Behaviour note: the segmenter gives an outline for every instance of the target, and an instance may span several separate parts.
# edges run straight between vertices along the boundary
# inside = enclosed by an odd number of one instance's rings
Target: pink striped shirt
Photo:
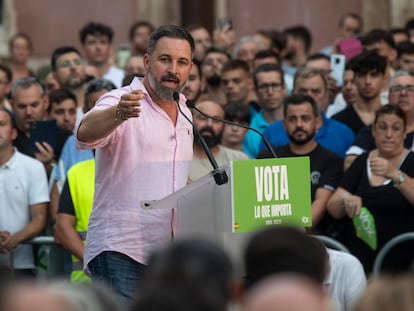
[[[105,138],[89,143],[77,142],[79,148],[96,148],[96,162],[95,193],[92,213],[90,217],[84,259],[85,268],[92,259],[103,251],[116,251],[124,254],[141,263],[146,263],[148,256],[153,249],[172,239],[173,223],[173,210],[143,210],[139,205],[142,200],[156,200],[162,198],[186,185],[193,152],[193,133],[192,128],[188,121],[179,113],[175,126],[166,113],[157,105],[153,103],[148,93],[139,79],[135,78],[130,85],[103,95],[92,110],[105,109],[119,102],[121,95],[137,89],[143,89],[145,97],[141,102],[141,113],[139,118],[133,118],[123,122],[115,131]],[[180,95],[180,109],[191,119],[191,113],[185,104],[185,97]]]

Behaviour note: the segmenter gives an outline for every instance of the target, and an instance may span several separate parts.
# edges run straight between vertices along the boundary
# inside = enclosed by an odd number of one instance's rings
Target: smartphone
[[[222,17],[218,19],[217,23],[217,27],[222,30],[223,29],[227,26],[229,26],[229,29],[232,29],[233,27],[232,20],[230,18],[226,17]]]
[[[39,152],[36,146],[35,147],[35,142],[46,142],[56,151],[57,139],[57,127],[56,120],[47,120],[43,121],[34,121],[30,122],[30,128],[29,149],[32,154]]]
[[[362,52],[362,46],[361,42],[358,38],[354,37],[350,37],[352,38],[347,38],[340,41],[339,41],[338,45],[338,49],[339,53],[345,55],[346,60],[348,60]]]
[[[131,54],[129,47],[127,44],[123,44],[118,47],[117,56],[117,61],[118,67],[123,69],[124,68],[127,61]]]
[[[331,65],[331,76],[336,80],[336,84],[338,87],[342,87],[344,82],[344,81],[345,61],[346,63],[345,55],[339,54],[332,54],[330,59]]]

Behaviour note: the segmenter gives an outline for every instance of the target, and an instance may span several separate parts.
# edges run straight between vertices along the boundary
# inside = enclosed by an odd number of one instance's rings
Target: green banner
[[[267,226],[276,225],[291,225],[303,227],[312,227],[311,210],[311,194],[310,171],[310,163],[308,157],[290,157],[288,158],[280,158],[253,160],[240,160],[232,162],[232,204],[233,232],[251,232]]]

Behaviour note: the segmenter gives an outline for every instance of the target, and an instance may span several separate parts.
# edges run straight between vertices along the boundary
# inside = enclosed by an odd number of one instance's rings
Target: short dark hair
[[[314,115],[317,116],[320,114],[318,106],[316,102],[313,97],[303,94],[295,93],[293,94],[285,97],[283,101],[283,110],[284,116],[285,118],[287,114],[287,110],[290,105],[300,105],[305,103],[309,103],[311,105]]]
[[[396,28],[391,28],[389,31],[392,35],[397,34],[404,34],[408,36],[409,36],[409,34],[407,30],[407,29],[400,27],[394,27]]]
[[[2,111],[6,112],[6,115],[7,113],[11,121],[11,124],[13,129],[17,129],[17,126],[16,121],[14,115],[11,111],[6,108],[1,108],[0,111]]]
[[[287,28],[283,31],[284,35],[289,35],[293,37],[302,39],[304,43],[305,47],[305,51],[307,52],[309,51],[312,44],[312,35],[308,28],[302,25],[297,25],[299,26],[294,26]]]
[[[94,79],[88,82],[86,86],[85,93],[84,98],[85,96],[84,105],[88,105],[88,98],[91,93],[100,91],[103,89],[110,91],[114,89],[116,89],[116,87],[112,81],[105,79],[102,78],[98,79]],[[90,109],[90,106],[85,108]]]
[[[215,46],[213,45],[205,50],[205,52],[203,62],[204,60],[208,54],[213,53],[219,53],[224,55],[227,56],[228,60],[231,60],[232,58],[230,53],[224,48],[220,46]]]
[[[255,54],[254,59],[254,60],[258,60],[267,58],[272,57],[276,59],[278,64],[282,63],[281,62],[281,59],[279,54],[277,53],[272,49],[263,49],[265,50],[260,50]]]
[[[320,241],[293,227],[272,227],[255,233],[248,243],[244,254],[245,274],[245,281],[248,288],[270,275],[280,273],[292,273],[304,275],[322,285],[327,272],[328,262],[328,255],[324,246]]]
[[[58,89],[52,90],[49,94],[49,101],[48,112],[50,112],[54,104],[58,104],[59,105],[64,101],[68,99],[73,100],[75,104],[76,107],[77,103],[77,99],[75,95],[67,89],[60,88]]]
[[[143,275],[143,280],[146,284],[142,289],[133,310],[142,310],[146,309],[159,310],[194,310],[198,308],[209,311],[226,311],[230,296],[229,285],[233,276],[233,268],[229,257],[219,245],[207,240],[195,239],[182,239],[157,251],[153,252]]]
[[[381,29],[374,29],[370,31],[361,36],[360,40],[363,47],[374,44],[383,42],[387,44],[391,48],[395,49],[395,42],[393,37],[391,33],[388,31]]]
[[[397,51],[397,56],[398,60],[403,55],[410,55],[414,54],[414,45],[412,42],[408,41],[404,41],[399,43],[398,43],[396,47]]]
[[[154,30],[150,36],[147,50],[148,54],[152,54],[155,49],[158,40],[164,37],[179,39],[186,40],[189,44],[191,48],[192,58],[194,53],[195,48],[195,44],[193,39],[189,32],[183,28],[175,25],[164,25]]]
[[[377,110],[375,114],[375,118],[373,124],[375,125],[377,122],[379,117],[383,115],[395,115],[401,119],[402,121],[403,119],[404,128],[406,128],[407,122],[406,116],[405,112],[397,105],[387,104],[382,106]]]
[[[131,41],[133,40],[136,29],[143,27],[145,27],[149,29],[150,31],[150,33],[154,31],[154,27],[150,22],[146,21],[136,21],[136,22],[132,24],[129,30],[129,40]]]
[[[75,53],[79,55],[81,58],[81,52],[80,54],[79,50],[72,46],[61,46],[63,47],[59,47],[54,50],[51,57],[51,67],[52,71],[56,71],[57,67],[57,61],[59,57],[65,54],[70,53]]]
[[[328,60],[326,61],[330,62],[330,57],[325,54],[318,52],[319,53],[314,53],[308,56],[307,59],[307,63],[308,61],[317,60]]]
[[[235,101],[227,104],[224,108],[224,119],[233,122],[244,122],[248,124],[250,124],[251,118],[251,114],[250,107],[245,103],[241,101]]]
[[[114,33],[112,28],[104,24],[92,22],[90,22],[80,29],[79,34],[79,38],[82,45],[85,44],[86,37],[89,35],[93,35],[106,36],[111,44],[112,42]]]
[[[0,64],[0,71],[3,71],[6,75],[7,82],[9,82],[9,84],[12,80],[12,72],[9,66],[5,64]]]
[[[286,47],[286,37],[284,33],[280,31],[275,30],[271,32],[273,32],[272,39],[272,48],[278,49],[279,53],[285,49]]]
[[[242,60],[238,59],[232,59],[225,63],[222,68],[221,73],[228,72],[226,71],[238,70],[238,69],[242,70],[248,74],[250,77],[250,68],[248,63]]]
[[[355,74],[366,74],[370,71],[374,70],[384,75],[386,71],[387,63],[387,59],[379,54],[375,51],[366,51],[354,57],[350,60],[350,64]]]
[[[193,67],[194,65],[197,69],[200,79],[202,78],[201,62],[199,60],[195,59],[193,59]]]
[[[407,21],[405,24],[405,27],[407,31],[412,30],[410,29],[414,29],[414,18],[412,18],[408,20]]]
[[[263,64],[254,69],[253,74],[253,79],[255,87],[257,88],[258,84],[257,77],[258,74],[264,72],[270,72],[274,71],[279,73],[281,78],[281,83],[284,84],[284,74],[283,70],[280,65],[274,64],[268,63],[270,64]]]

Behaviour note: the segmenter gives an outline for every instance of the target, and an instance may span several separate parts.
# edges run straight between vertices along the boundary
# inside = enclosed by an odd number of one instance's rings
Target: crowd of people
[[[99,310],[175,310],[199,308],[218,311],[234,308],[259,311],[296,310],[372,310],[379,295],[385,299],[382,308],[407,311],[414,303],[404,287],[413,287],[413,281],[406,276],[372,277],[373,267],[377,255],[387,242],[402,233],[414,231],[414,154],[414,20],[408,21],[405,28],[388,30],[376,29],[363,32],[363,21],[357,13],[345,13],[338,22],[339,33],[333,45],[312,54],[312,33],[303,24],[280,30],[258,30],[237,40],[237,31],[230,22],[211,32],[202,25],[154,27],[150,22],[139,21],[130,26],[130,56],[124,61],[112,56],[113,29],[104,23],[90,22],[79,30],[80,51],[74,46],[57,46],[50,56],[50,72],[41,80],[28,65],[32,44],[29,34],[18,33],[10,39],[10,61],[0,65],[0,266],[0,310],[22,310],[35,305],[42,309]],[[247,244],[244,255],[244,278],[238,277],[226,252],[217,243],[201,240],[178,240],[171,244],[177,225],[174,209],[144,210],[138,206],[142,200],[159,200],[231,161],[275,157],[308,156],[310,161],[312,227],[303,231],[288,227],[276,227],[254,233]],[[36,249],[26,242],[42,234],[51,234],[62,248],[62,276],[80,287],[63,282],[36,284]],[[406,242],[395,249],[382,268],[386,273],[412,273],[414,242]],[[330,249],[312,235],[323,235],[341,242],[350,250],[350,254]],[[343,55],[346,61],[339,81],[332,76],[334,54]],[[363,240],[357,220],[370,222],[371,241]],[[404,303],[385,291],[393,286],[400,288]],[[260,131],[270,143],[272,150],[267,149],[262,137],[247,127]],[[42,128],[48,135],[37,137]]]

